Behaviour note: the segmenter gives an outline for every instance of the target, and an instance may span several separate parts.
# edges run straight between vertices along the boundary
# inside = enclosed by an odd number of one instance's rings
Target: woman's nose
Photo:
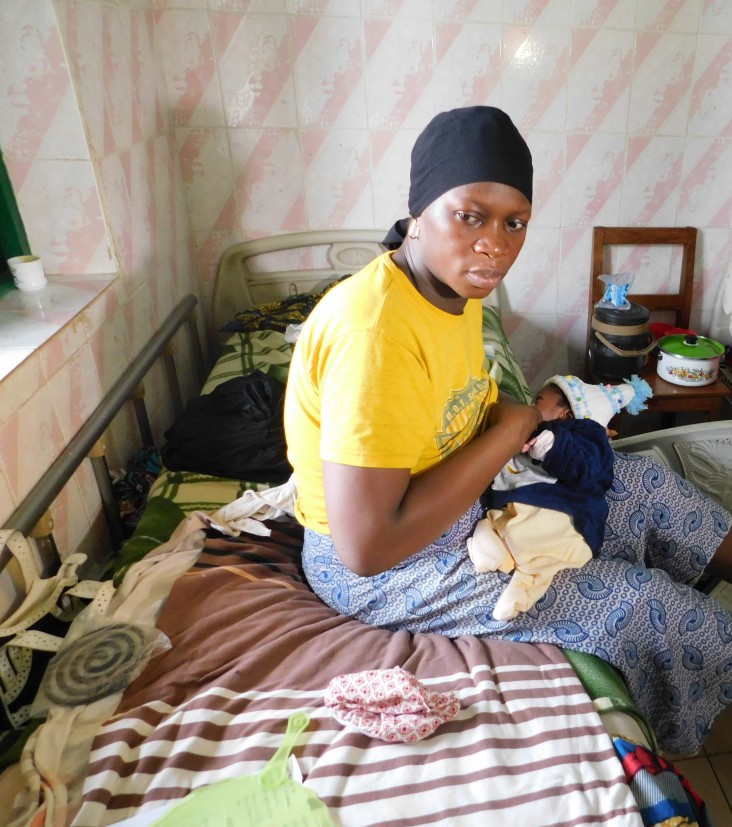
[[[494,257],[504,254],[508,248],[508,244],[504,234],[499,227],[486,227],[474,244],[474,251]]]

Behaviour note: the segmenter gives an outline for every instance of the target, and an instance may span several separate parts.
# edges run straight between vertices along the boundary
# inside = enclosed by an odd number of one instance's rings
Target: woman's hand
[[[487,426],[489,430],[498,430],[513,447],[511,455],[524,451],[530,438],[543,421],[543,417],[538,407],[534,405],[525,405],[511,402],[499,401],[490,408],[487,417]]]
[[[333,542],[342,563],[359,576],[374,576],[402,562],[434,541],[473,505],[508,460],[518,452],[543,420],[536,406],[501,402],[493,405],[488,414],[485,431],[442,461],[416,476],[411,476],[408,469],[364,468],[323,461],[323,474],[326,509]]]

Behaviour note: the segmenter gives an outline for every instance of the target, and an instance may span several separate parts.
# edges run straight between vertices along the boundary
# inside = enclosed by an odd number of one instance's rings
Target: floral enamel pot
[[[658,342],[659,351],[657,366],[657,373],[664,380],[674,384],[686,386],[704,386],[716,381],[719,370],[720,360],[725,351],[724,345],[710,338],[688,334],[676,334],[662,337]]]

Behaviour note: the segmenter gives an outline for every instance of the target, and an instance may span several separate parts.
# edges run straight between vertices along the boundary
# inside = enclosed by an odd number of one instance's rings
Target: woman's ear
[[[419,225],[416,219],[412,218],[410,222],[408,234],[411,239],[419,239]]]

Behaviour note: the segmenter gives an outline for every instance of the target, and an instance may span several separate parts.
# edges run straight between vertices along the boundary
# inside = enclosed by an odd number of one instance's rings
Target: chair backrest
[[[634,282],[629,293],[629,298],[654,312],[672,313],[674,318],[673,325],[688,329],[691,311],[697,232],[696,227],[595,227],[593,231],[592,262],[589,292],[586,361],[586,375],[589,375],[589,347],[592,336],[591,322],[595,304],[602,298],[605,288],[598,276],[608,272],[606,254],[607,248],[618,245],[646,246],[651,245],[677,245],[682,247],[681,270],[677,292],[645,293],[641,284]]]

